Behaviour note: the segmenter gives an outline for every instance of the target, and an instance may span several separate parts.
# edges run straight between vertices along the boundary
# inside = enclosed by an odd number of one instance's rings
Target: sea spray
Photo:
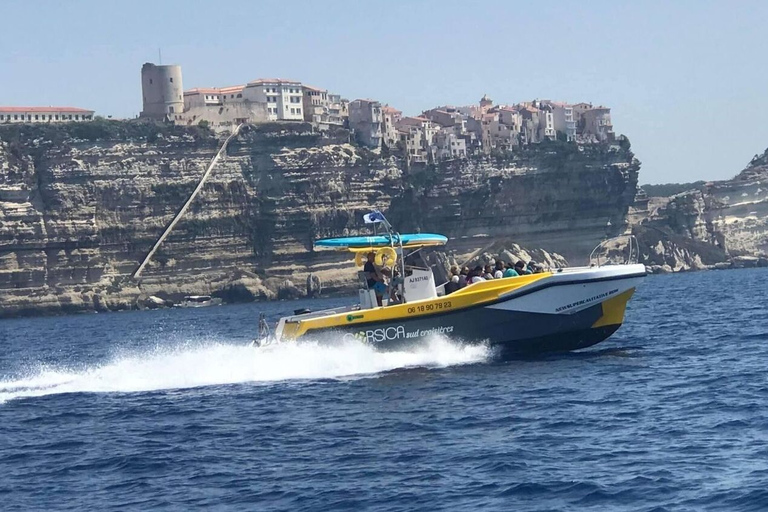
[[[121,392],[140,392],[253,382],[343,378],[372,375],[401,368],[418,367],[434,368],[479,362],[488,358],[489,350],[483,346],[464,345],[439,336],[433,336],[407,349],[392,352],[379,351],[366,343],[356,340],[346,340],[331,344],[312,341],[279,344],[260,348],[216,342],[158,347],[142,351],[127,352],[115,356],[106,363],[77,369],[47,365],[33,365],[20,377],[0,380],[0,403],[17,398],[46,396],[54,394],[88,392],[98,393]]]

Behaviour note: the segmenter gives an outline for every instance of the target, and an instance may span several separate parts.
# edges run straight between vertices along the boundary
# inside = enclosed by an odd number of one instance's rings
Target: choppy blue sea
[[[258,351],[247,346],[256,329],[258,310],[275,317],[296,308],[338,305],[339,299],[0,321],[0,510],[377,510],[601,510],[768,510],[768,268],[648,277],[630,304],[625,325],[609,340],[585,352],[518,361],[494,362],[484,348],[465,348],[443,337],[403,352],[379,353],[357,342],[328,347],[307,343]]]

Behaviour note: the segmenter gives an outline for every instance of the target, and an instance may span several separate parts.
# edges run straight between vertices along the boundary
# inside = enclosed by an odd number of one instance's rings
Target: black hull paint
[[[433,335],[440,334],[457,341],[471,344],[488,343],[500,357],[521,356],[579,350],[603,341],[614,333],[621,325],[612,325],[592,328],[594,324],[603,314],[601,303],[572,314],[549,314],[514,311],[487,307],[472,308],[449,314],[439,314],[426,317],[408,318],[351,326],[345,328],[308,332],[307,337],[332,339],[348,338],[366,341],[381,350],[399,350],[423,341]]]
[[[554,353],[574,351],[590,347],[605,340],[618,330],[621,325],[611,325],[557,334],[522,340],[512,343],[502,343],[495,345],[497,351],[494,355],[504,359]]]

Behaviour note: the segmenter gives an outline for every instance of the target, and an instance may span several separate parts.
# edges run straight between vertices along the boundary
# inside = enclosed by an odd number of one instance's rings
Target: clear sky
[[[297,0],[220,2],[185,0],[79,1],[0,0],[0,104],[76,106],[95,109],[97,114],[131,118],[141,110],[140,67],[145,62],[157,62],[160,47],[164,64],[182,64],[184,87],[237,85],[260,77],[285,77],[330,89],[348,98],[372,97],[412,115],[437,105],[475,103],[485,92],[499,104],[539,98],[610,105],[615,131],[628,135],[642,164],[641,184],[730,178],[768,146],[768,30],[768,1],[557,1],[371,1]]]

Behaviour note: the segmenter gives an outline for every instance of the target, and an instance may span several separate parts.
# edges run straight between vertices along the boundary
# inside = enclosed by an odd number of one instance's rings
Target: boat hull
[[[586,348],[607,339],[620,327],[621,321],[604,324],[600,320],[617,312],[612,309],[620,307],[623,318],[623,309],[633,290],[628,290],[615,301],[595,304],[572,314],[556,314],[540,313],[503,308],[479,307],[443,314],[414,319],[400,319],[355,327],[331,329],[323,336],[332,339],[356,339],[367,342],[381,350],[398,350],[435,336],[445,336],[456,341],[474,344],[485,343],[504,355],[527,354],[568,351]]]
[[[391,308],[400,308],[387,317],[385,307],[348,314],[332,322],[320,319],[313,328],[311,319],[300,336],[315,339],[351,339],[364,341],[382,350],[396,350],[441,335],[460,342],[489,345],[503,355],[523,355],[578,350],[594,345],[611,336],[622,324],[626,305],[646,271],[642,265],[626,265],[613,268],[579,269],[542,276],[527,276],[476,284],[445,297]]]

